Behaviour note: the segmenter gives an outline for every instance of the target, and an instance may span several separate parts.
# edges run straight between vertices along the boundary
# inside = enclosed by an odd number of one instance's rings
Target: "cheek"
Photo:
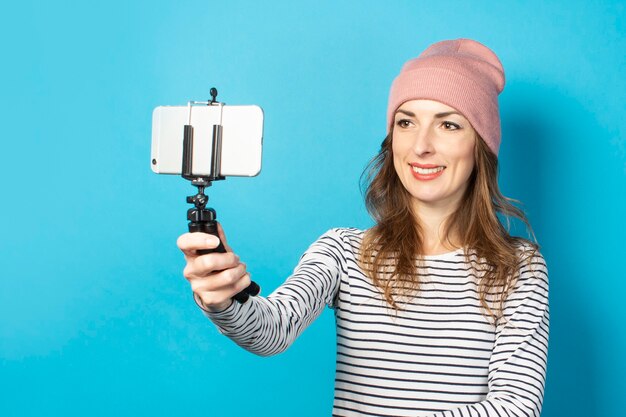
[[[393,162],[396,172],[399,173],[399,169],[402,165],[403,155],[403,149],[401,149],[401,147],[398,143],[398,141],[393,141],[392,144],[391,148],[393,160]]]
[[[400,152],[399,145],[399,141],[394,139],[393,139],[391,143],[391,148],[392,154],[394,158],[395,159]]]
[[[460,153],[458,157],[459,165],[462,171],[464,177],[469,177],[475,165],[474,150],[473,146],[466,149],[461,153]]]

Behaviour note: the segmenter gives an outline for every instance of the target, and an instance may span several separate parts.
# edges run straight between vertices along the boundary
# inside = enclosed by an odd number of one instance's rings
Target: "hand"
[[[218,231],[220,239],[212,235],[203,233],[187,233],[180,236],[177,241],[178,246],[184,254],[187,263],[183,271],[183,275],[189,282],[195,298],[200,300],[203,308],[209,311],[221,311],[229,307],[232,302],[232,297],[249,286],[251,281],[245,264],[240,262],[239,258],[227,244],[223,230],[218,223]],[[219,244],[221,238],[227,253],[213,253],[202,255],[198,255],[197,251],[204,249],[215,249]]]

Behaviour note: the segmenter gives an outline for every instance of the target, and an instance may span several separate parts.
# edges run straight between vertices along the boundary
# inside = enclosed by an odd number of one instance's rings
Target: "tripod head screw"
[[[208,202],[208,198],[206,195],[202,194],[198,194],[194,196],[188,196],[186,199],[187,203],[192,204],[193,204],[197,207],[202,208],[204,208]]]

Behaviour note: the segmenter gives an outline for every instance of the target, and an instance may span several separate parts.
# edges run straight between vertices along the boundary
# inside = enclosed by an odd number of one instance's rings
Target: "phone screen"
[[[194,132],[194,145],[192,163],[194,176],[208,176],[211,171],[213,125],[219,124],[221,119],[222,135],[221,176],[256,176],[260,172],[263,130],[263,111],[259,106],[253,105],[213,106],[191,106],[191,122]],[[180,175],[182,171],[183,137],[184,125],[189,123],[189,106],[159,106],[153,112],[151,166],[154,173]]]

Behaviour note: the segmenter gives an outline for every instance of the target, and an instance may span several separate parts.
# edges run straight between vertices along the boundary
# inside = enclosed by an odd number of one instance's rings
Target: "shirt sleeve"
[[[202,311],[216,325],[219,331],[250,352],[263,356],[278,354],[288,348],[295,340],[321,313],[326,305],[333,307],[338,291],[342,273],[347,269],[344,251],[344,243],[337,229],[331,229],[315,241],[301,257],[292,275],[278,288],[266,298],[261,296],[251,297],[244,305],[234,301],[227,309],[220,312]]]
[[[538,251],[529,265],[523,264],[520,270],[520,276],[504,305],[504,320],[500,321],[496,327],[496,336],[493,353],[490,360],[488,378],[488,393],[484,401],[433,414],[429,417],[514,417],[539,416],[542,408],[546,376],[549,328],[548,273],[545,260]]]

